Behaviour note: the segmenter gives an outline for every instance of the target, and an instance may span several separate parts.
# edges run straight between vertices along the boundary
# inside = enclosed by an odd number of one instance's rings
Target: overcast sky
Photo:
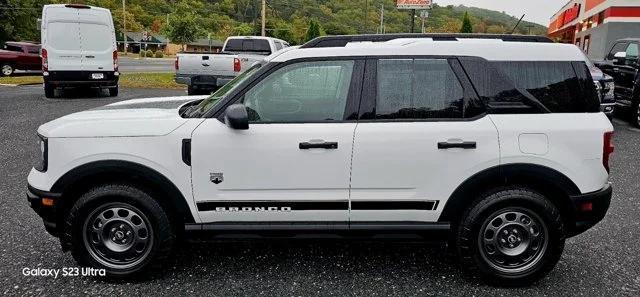
[[[434,0],[434,3],[443,6],[452,4],[457,5],[473,6],[483,8],[499,11],[505,11],[507,14],[519,17],[526,13],[525,20],[528,21],[533,22],[548,26],[551,16],[566,4],[569,0],[538,0],[534,1],[530,0]]]

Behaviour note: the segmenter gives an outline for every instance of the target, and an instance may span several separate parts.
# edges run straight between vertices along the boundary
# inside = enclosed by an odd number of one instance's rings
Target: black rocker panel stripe
[[[198,211],[213,211],[219,208],[259,208],[278,207],[276,208],[286,207],[293,211],[298,210],[345,210],[349,209],[349,203],[346,201],[214,201],[202,202],[197,203]],[[351,201],[351,210],[436,210],[440,201]]]
[[[244,207],[251,207],[249,208],[262,207],[266,208],[269,207],[289,207],[293,210],[348,210],[348,201],[227,201],[217,201],[215,202],[199,202],[197,205],[199,211],[213,211],[220,207],[226,208],[235,207],[242,209]]]
[[[439,203],[439,201],[351,201],[351,209],[354,210],[436,210]]]

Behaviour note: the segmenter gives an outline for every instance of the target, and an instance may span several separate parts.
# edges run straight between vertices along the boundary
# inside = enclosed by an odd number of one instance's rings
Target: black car
[[[640,78],[637,73],[640,68],[639,52],[640,44],[640,39],[620,39],[614,44],[604,61],[595,63],[601,70],[614,78],[615,86],[615,94],[616,106],[631,110],[631,121],[636,127],[640,127],[640,87]]]

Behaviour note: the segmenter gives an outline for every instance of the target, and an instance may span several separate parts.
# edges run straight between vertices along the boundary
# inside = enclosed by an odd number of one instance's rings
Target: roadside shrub
[[[149,50],[150,51],[146,51],[146,57],[151,58],[153,58],[154,54],[153,51]]]
[[[159,50],[155,52],[155,58],[163,58],[164,56],[163,52]]]
[[[147,57],[146,56],[146,51],[144,50],[140,50],[139,55],[141,58]]]

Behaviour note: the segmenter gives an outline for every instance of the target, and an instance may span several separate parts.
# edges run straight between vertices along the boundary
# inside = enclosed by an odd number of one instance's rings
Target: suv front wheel
[[[71,251],[74,258],[81,266],[85,266],[105,269],[109,276],[135,276],[140,275],[144,272],[153,272],[168,258],[173,248],[176,236],[175,231],[167,215],[163,209],[152,197],[142,190],[132,186],[120,184],[111,184],[97,187],[82,195],[69,212],[66,221],[64,237],[72,244]]]
[[[533,191],[523,187],[513,187],[499,190],[486,195],[480,199],[467,211],[459,225],[456,239],[458,252],[463,266],[474,274],[478,274],[489,283],[501,286],[515,286],[528,285],[545,276],[557,264],[564,248],[565,237],[563,224],[559,212],[555,206],[543,196]]]

